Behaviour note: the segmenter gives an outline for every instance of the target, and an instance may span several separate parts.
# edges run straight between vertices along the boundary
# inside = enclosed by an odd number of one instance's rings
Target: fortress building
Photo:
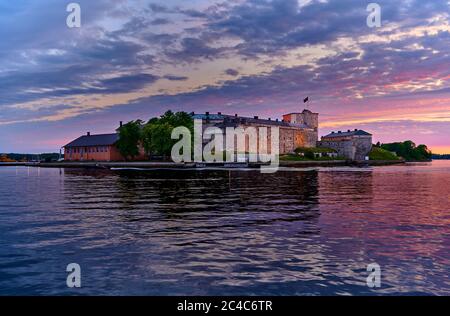
[[[262,142],[266,142],[268,152],[272,152],[271,147],[271,127],[279,127],[279,155],[292,153],[299,147],[308,148],[321,147],[334,149],[339,155],[350,160],[365,160],[372,147],[372,135],[362,130],[356,130],[344,132],[334,132],[322,137],[321,141],[318,141],[319,114],[306,109],[299,113],[291,113],[283,115],[283,119],[260,119],[257,115],[252,118],[235,115],[226,115],[221,113],[213,114],[208,113],[202,114],[190,113],[193,119],[202,120],[203,132],[209,127],[217,127],[225,134],[226,128],[242,128],[253,127],[256,132],[256,148],[260,151]],[[65,145],[65,159],[69,161],[123,161],[124,159],[117,148],[116,144],[119,138],[117,133],[97,135],[86,134]],[[134,159],[141,160],[148,159],[141,145],[140,154]],[[245,140],[245,152],[252,154],[249,142],[250,137]],[[266,139],[260,139],[260,128],[264,127],[268,134],[261,133]],[[205,146],[210,140],[203,140]]]
[[[257,115],[252,118],[235,115],[225,115],[219,112],[218,114],[211,114],[207,112],[204,114],[196,114],[192,113],[193,119],[201,119],[203,124],[203,129],[210,127],[217,127],[223,130],[228,127],[239,128],[255,127],[257,131],[259,127],[279,127],[279,154],[285,154],[290,153],[299,147],[315,147],[318,139],[318,113],[314,113],[308,110],[304,110],[300,113],[292,113],[284,115],[282,120],[260,119]],[[248,144],[246,144],[247,149],[248,151]],[[258,138],[258,145],[260,140]]]
[[[335,149],[339,155],[351,160],[361,161],[366,159],[370,152],[372,148],[372,135],[362,130],[355,129],[354,131],[349,130],[346,132],[333,132],[327,135],[322,137],[320,142],[318,142],[318,147],[323,147]]]

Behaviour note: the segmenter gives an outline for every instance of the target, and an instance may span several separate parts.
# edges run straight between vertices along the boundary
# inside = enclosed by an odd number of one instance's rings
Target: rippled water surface
[[[261,174],[257,171],[113,171],[0,167],[0,295],[8,294],[181,295],[283,295],[450,294],[450,161],[437,161],[432,163],[362,169],[354,168],[333,168],[298,170],[287,169],[274,174]],[[80,264],[82,271],[82,288],[74,290],[66,287],[66,265],[73,262]],[[377,262],[382,268],[381,288],[374,290],[366,286],[367,264]]]

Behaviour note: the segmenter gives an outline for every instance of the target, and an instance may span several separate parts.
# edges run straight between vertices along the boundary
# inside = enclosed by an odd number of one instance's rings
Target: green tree
[[[427,146],[422,144],[418,146],[417,146],[416,150],[419,152],[420,156],[427,160],[432,159],[432,154],[431,150],[429,150]]]
[[[143,132],[144,138],[144,147],[147,153],[152,154],[161,155],[165,156],[170,155],[172,144],[171,138],[172,126],[167,123],[158,121],[150,124],[145,125]]]
[[[119,139],[116,144],[117,147],[122,156],[127,160],[130,158],[132,159],[139,155],[139,145],[142,139],[142,120],[137,120],[135,121],[131,121],[118,128],[117,131],[119,134]]]
[[[169,110],[160,117],[151,119],[144,125],[142,138],[144,147],[148,154],[161,155],[165,157],[170,156],[173,145],[179,140],[172,140],[171,135],[174,128],[181,126],[188,128],[191,132],[193,138],[193,134],[194,124],[191,116],[185,112],[177,112],[175,113]]]
[[[413,142],[409,140],[404,142],[399,142],[387,144],[384,144],[380,147],[391,152],[396,152],[398,156],[402,157],[408,161],[413,161],[428,160],[432,158],[432,152],[428,149],[426,145],[420,145],[418,146]]]

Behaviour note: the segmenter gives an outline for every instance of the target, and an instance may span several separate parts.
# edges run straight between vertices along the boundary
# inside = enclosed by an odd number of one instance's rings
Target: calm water
[[[438,161],[431,164],[383,167],[370,169],[340,168],[281,171],[274,175],[261,174],[257,171],[117,171],[44,169],[20,167],[0,167],[0,295],[38,294],[187,295],[228,295],[254,294],[258,295],[417,294],[450,295],[450,161]],[[80,264],[82,271],[82,288],[74,290],[66,287],[66,265],[73,262]],[[377,262],[382,268],[382,288],[373,291],[366,286],[367,264]]]

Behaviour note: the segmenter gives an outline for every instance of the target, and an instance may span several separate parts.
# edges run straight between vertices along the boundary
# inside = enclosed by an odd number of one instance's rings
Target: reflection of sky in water
[[[436,162],[428,166],[418,165],[366,169],[336,168],[289,172],[281,171],[274,175],[237,171],[169,172],[153,171],[143,172],[9,168],[0,168],[1,183],[0,188],[0,293],[40,294],[71,294],[65,287],[65,267],[70,261],[82,265],[83,287],[79,293],[92,294],[270,294],[339,294],[416,293],[449,294],[449,232],[450,162]],[[382,266],[382,288],[376,291],[365,287],[366,267],[372,261]]]

